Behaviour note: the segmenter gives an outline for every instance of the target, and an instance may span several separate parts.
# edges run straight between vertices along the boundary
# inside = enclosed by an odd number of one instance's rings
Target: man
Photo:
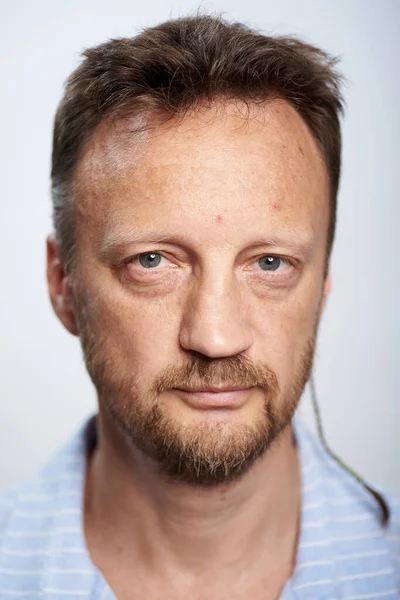
[[[38,476],[2,496],[1,509],[0,597],[43,598],[193,599],[398,598],[399,519],[396,501],[367,487],[342,468],[293,415],[310,374],[318,326],[330,286],[329,259],[333,241],[340,166],[340,79],[333,59],[320,50],[294,39],[269,37],[207,16],[170,21],[130,39],[114,40],[85,52],[85,59],[69,80],[55,120],[52,176],[55,234],[48,239],[48,283],[53,308],[64,326],[80,338],[87,368],[98,394],[99,412]]]

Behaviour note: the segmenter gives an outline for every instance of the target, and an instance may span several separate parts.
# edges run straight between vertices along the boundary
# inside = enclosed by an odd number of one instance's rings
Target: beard
[[[311,372],[315,348],[315,331],[303,348],[300,359],[300,366],[285,389],[281,390],[275,373],[267,364],[252,361],[241,355],[224,358],[213,359],[194,353],[183,364],[167,366],[153,381],[150,387],[145,392],[137,390],[140,373],[132,373],[132,369],[111,350],[105,334],[91,320],[87,303],[77,302],[75,296],[73,304],[86,367],[98,394],[100,406],[128,441],[131,446],[152,460],[160,474],[170,481],[177,481],[196,486],[215,486],[236,480],[245,474],[250,468],[271,446],[290,425],[304,388]],[[263,391],[263,406],[257,419],[252,424],[233,423],[228,419],[192,425],[183,424],[169,414],[168,409],[160,400],[160,394],[175,389],[211,386],[226,385],[242,388],[256,387]]]

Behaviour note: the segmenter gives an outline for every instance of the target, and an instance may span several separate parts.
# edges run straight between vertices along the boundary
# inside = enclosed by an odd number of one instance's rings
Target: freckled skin
[[[169,363],[181,360],[189,350],[199,352],[210,357],[230,356],[243,352],[252,360],[264,360],[276,371],[281,388],[286,386],[298,366],[300,352],[313,330],[321,301],[328,217],[328,178],[319,149],[296,111],[283,101],[274,101],[265,106],[263,120],[255,118],[245,127],[234,108],[227,110],[224,119],[212,120],[209,115],[189,116],[176,127],[167,126],[147,141],[146,149],[137,156],[134,139],[120,144],[105,134],[106,148],[101,139],[87,148],[78,171],[77,184],[84,190],[85,218],[78,222],[77,232],[79,273],[91,299],[91,318],[101,326],[105,341],[121,364],[139,371],[144,386]],[[181,236],[183,241],[168,247],[168,257],[176,268],[158,284],[121,286],[115,271],[102,261],[99,251],[102,239],[110,228],[123,231],[126,238],[141,227],[162,235]],[[265,285],[245,270],[259,255],[271,253],[304,260],[283,244],[252,248],[252,244],[266,235],[279,235],[287,230],[300,239],[306,231],[313,244],[313,254],[299,269],[291,284],[283,288]],[[163,251],[163,243],[126,244],[121,257],[150,250]],[[198,417],[184,413],[180,402],[170,402],[179,418]],[[304,156],[298,152],[299,144],[304,148]],[[134,276],[132,270],[127,272],[127,279]]]
[[[100,126],[82,154],[76,176],[78,215],[76,227],[77,257],[72,282],[85,302],[88,322],[109,361],[120,375],[135,374],[135,400],[143,403],[152,380],[166,367],[198,354],[213,359],[241,356],[268,364],[276,375],[283,396],[301,365],[303,350],[315,331],[329,287],[329,278],[324,279],[329,211],[329,181],[319,148],[298,113],[284,100],[275,100],[253,109],[247,122],[235,105],[227,105],[223,114],[211,107],[164,126],[140,139],[120,134],[118,127]],[[125,440],[104,409],[105,398],[99,398],[101,443],[89,467],[86,494],[90,508],[85,518],[86,534],[92,558],[121,600],[143,597],[152,600],[247,598],[269,600],[278,596],[293,567],[297,536],[299,501],[298,462],[289,431],[238,483],[215,490],[194,490],[184,486],[169,486]],[[159,401],[169,417],[184,426],[201,426],[207,419],[215,425],[214,434],[220,436],[227,429],[255,423],[263,406],[257,389],[240,409],[223,413],[193,410],[174,393],[161,394]],[[71,333],[78,333],[73,310],[68,301],[68,278],[63,275],[55,242],[48,241],[48,273],[50,294],[56,314]],[[136,255],[148,252],[162,254],[161,266],[151,272],[141,267]],[[267,257],[283,258],[276,272],[266,272],[261,267]]]

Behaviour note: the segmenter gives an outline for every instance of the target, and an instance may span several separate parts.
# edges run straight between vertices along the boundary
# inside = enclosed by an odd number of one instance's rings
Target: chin
[[[190,409],[193,418],[183,421],[167,413],[164,405],[157,405],[149,412],[127,416],[128,415],[114,414],[133,446],[149,458],[159,473],[170,481],[185,483],[192,486],[207,487],[217,486],[239,480],[244,476],[259,459],[263,456],[291,421],[292,414],[278,417],[270,410],[259,411],[258,418],[249,418],[246,410],[198,411]]]

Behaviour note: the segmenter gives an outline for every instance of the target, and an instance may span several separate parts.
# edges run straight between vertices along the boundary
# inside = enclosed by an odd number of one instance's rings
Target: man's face
[[[317,145],[297,112],[284,101],[277,100],[253,109],[249,120],[239,114],[240,105],[205,109],[187,116],[180,122],[163,125],[139,143],[136,136],[121,135],[123,126],[102,126],[84,151],[76,176],[79,207],[76,235],[77,250],[73,286],[75,314],[89,372],[98,390],[100,407],[140,450],[153,457],[163,471],[192,483],[207,484],[230,480],[242,474],[290,422],[310,370],[317,326],[327,284],[324,278],[329,210],[329,185],[327,172]],[[219,395],[216,388],[236,388]]]

